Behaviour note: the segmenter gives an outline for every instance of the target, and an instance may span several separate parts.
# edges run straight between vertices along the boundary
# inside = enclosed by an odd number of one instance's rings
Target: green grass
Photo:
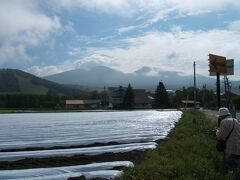
[[[227,179],[233,179],[231,174],[224,176],[222,172],[222,154],[215,150],[216,140],[211,130],[217,125],[208,119],[200,112],[192,110],[187,110],[183,112],[183,116],[165,140],[160,142],[158,148],[148,154],[140,164],[135,164],[135,168],[129,168],[125,169],[124,174],[120,179],[145,179],[149,180],[154,179],[178,179],[188,180],[197,179],[201,180],[208,179],[216,180]]]

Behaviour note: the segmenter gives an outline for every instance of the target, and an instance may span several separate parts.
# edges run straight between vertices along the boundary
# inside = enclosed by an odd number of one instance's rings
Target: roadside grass
[[[146,155],[141,163],[135,164],[135,168],[127,168],[124,170],[124,174],[120,179],[147,179],[145,180],[157,179],[166,180],[164,179],[191,180],[195,179],[198,180],[210,179],[214,180],[229,179],[233,179],[232,173],[224,176],[222,172],[222,154],[216,151],[215,147],[216,143],[215,137],[211,130],[217,125],[209,119],[207,119],[203,113],[193,110],[184,110],[182,117],[175,127],[170,133],[166,139],[160,142],[158,148],[150,152]]]

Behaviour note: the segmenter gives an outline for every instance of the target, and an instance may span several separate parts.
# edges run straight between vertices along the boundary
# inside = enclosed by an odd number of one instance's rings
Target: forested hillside
[[[0,72],[0,93],[3,94],[43,94],[68,95],[78,95],[82,93],[80,92],[82,91],[71,88],[43,79],[40,78],[28,73],[15,69],[1,69]]]

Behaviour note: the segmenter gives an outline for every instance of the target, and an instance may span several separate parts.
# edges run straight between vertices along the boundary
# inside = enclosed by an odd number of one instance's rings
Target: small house
[[[190,107],[194,107],[195,104],[193,100],[183,100],[181,101],[182,107],[186,108]],[[196,101],[196,107],[200,108],[198,107],[200,107],[200,102],[198,101]]]
[[[135,89],[133,90],[134,92],[134,108],[137,109],[148,109],[152,108],[152,106],[153,98],[147,94],[145,90],[143,89]]]
[[[77,108],[81,109],[90,108],[97,108],[101,107],[101,100],[95,99],[90,99],[86,100],[67,100],[65,101],[66,107],[67,108],[74,108],[78,109]]]
[[[153,98],[149,96],[145,90],[143,89],[133,89],[134,95],[134,104],[133,108],[138,109],[147,109],[152,108],[152,106]],[[125,87],[119,86],[121,87],[109,87],[108,89],[109,103],[109,107],[112,107],[120,105],[123,101],[126,91],[127,88]]]

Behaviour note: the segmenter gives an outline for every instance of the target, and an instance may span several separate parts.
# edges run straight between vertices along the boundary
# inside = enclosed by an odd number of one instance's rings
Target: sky
[[[62,72],[80,68],[88,69],[95,66],[106,66],[127,73],[133,72],[145,66],[165,71],[175,71],[185,74],[193,74],[193,61],[196,61],[196,73],[208,76],[208,54],[210,53],[224,56],[228,59],[234,59],[235,75],[230,78],[240,80],[240,44],[240,1],[231,0],[120,0],[0,0],[0,68],[15,68],[29,72],[41,77]]]

